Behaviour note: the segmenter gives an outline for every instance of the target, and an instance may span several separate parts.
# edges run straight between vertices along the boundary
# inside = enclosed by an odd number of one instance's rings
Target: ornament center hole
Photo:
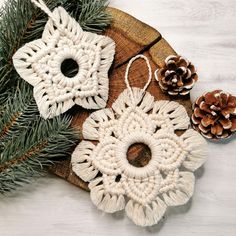
[[[79,66],[77,62],[74,60],[70,58],[68,59],[66,59],[62,62],[61,67],[61,71],[64,76],[71,78],[77,75],[79,70]]]
[[[128,148],[127,155],[127,159],[129,163],[130,164],[135,167],[143,167],[147,165],[151,159],[151,149],[146,144],[142,143],[134,143]]]

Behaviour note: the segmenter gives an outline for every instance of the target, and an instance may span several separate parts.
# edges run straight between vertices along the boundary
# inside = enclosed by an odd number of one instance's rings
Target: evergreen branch
[[[43,148],[47,145],[47,141],[39,143],[38,144],[32,147],[23,154],[22,156],[13,158],[7,161],[1,165],[0,166],[0,172],[6,171],[7,169],[11,168],[16,165],[27,160],[29,158],[40,153]]]
[[[78,138],[75,132],[70,126],[70,119],[66,116],[62,116],[49,120],[45,120],[35,114],[33,119],[25,114],[31,109],[21,109],[20,115],[8,127],[8,129],[0,139],[0,148],[1,152],[0,157],[0,193],[12,190],[26,182],[29,182],[32,177],[40,175],[44,166],[52,163],[52,160],[61,158],[69,155],[70,150]],[[22,98],[26,99],[27,97],[22,96],[19,91],[17,95],[11,101],[6,108],[5,117],[12,117],[14,115],[10,113],[14,111],[13,107],[21,106],[21,104],[27,104],[26,100],[21,100]],[[35,113],[37,115],[37,109]]]
[[[9,122],[6,123],[6,125],[5,123],[0,134],[0,139],[1,139],[8,134],[8,133],[12,126],[14,126],[14,123],[15,125],[17,119],[19,118],[21,114],[18,112],[14,113],[16,114],[12,114],[12,118],[11,116]]]
[[[110,25],[112,19],[111,17],[105,10],[108,4],[108,0],[94,0],[92,4],[91,5],[91,0],[79,0],[81,1],[76,0],[72,0],[73,4],[71,5],[77,6],[73,9],[69,7],[68,10],[71,10],[72,15],[80,24],[83,29],[87,31],[98,33],[102,32],[108,25]]]
[[[39,115],[36,103],[34,99],[31,87],[23,81],[21,81],[18,85],[18,86],[15,93],[11,94],[10,97],[6,103],[3,111],[2,112],[0,122],[0,140],[5,137],[5,139],[14,135],[15,136],[19,134],[21,134],[21,129],[26,128],[27,128],[30,123],[31,122],[37,120],[37,119]]]

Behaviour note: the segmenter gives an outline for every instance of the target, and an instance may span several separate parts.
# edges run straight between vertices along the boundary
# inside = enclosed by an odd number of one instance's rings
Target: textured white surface
[[[93,206],[87,193],[53,176],[43,178],[10,197],[0,199],[0,236],[7,236],[78,236],[96,235],[101,236],[131,235],[186,236],[236,236],[236,158],[235,149],[236,139],[226,144],[220,144],[209,143],[209,155],[208,160],[203,169],[197,173],[198,178],[196,183],[195,194],[191,202],[185,207],[176,208],[170,211],[167,218],[162,224],[149,228],[144,229],[136,226],[122,214],[110,215],[100,212]],[[192,91],[193,99],[200,95],[205,91],[217,88],[221,88],[236,94],[236,74],[234,70],[236,61],[236,14],[236,0],[230,0],[221,1],[217,0],[174,0],[170,1],[162,0],[134,0],[130,1],[124,0],[111,0],[111,5],[127,12],[141,20],[157,28],[179,54],[184,55],[197,66],[200,79]]]

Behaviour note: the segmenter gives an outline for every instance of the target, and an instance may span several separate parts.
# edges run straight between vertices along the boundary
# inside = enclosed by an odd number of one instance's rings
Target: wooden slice
[[[133,17],[117,9],[111,8],[106,9],[113,16],[113,22],[110,28],[106,30],[105,34],[112,38],[116,44],[116,53],[113,65],[109,73],[110,82],[109,87],[109,99],[106,107],[110,107],[122,91],[126,88],[124,78],[127,62],[134,56],[141,53],[149,58],[153,72],[161,65],[166,57],[172,54],[176,54],[175,52],[158,31]],[[73,173],[70,162],[70,158],[56,162],[50,169],[51,172],[73,184],[85,190],[88,190],[88,184],[83,181]],[[148,75],[147,65],[141,60],[137,60],[132,65],[129,78],[131,86],[139,87],[142,88],[147,81]],[[143,166],[147,164],[151,157],[150,150],[145,146],[141,144],[137,144],[130,148],[127,154],[130,163],[136,166]],[[171,97],[163,93],[160,89],[157,82],[153,79],[147,91],[151,93],[157,100],[174,100],[182,104],[190,115],[191,111],[191,104],[189,96],[185,96],[184,98],[176,97]],[[82,125],[85,120],[93,111],[89,111],[77,106],[73,108],[73,121],[71,125],[81,133]]]

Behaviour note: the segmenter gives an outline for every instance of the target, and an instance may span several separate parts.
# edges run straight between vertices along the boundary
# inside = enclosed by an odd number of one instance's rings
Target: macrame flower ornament
[[[78,22],[74,19],[61,7],[55,8],[52,13],[43,2],[39,0],[32,0],[34,3],[49,15],[49,19],[45,27],[42,38],[28,43],[17,51],[13,57],[13,62],[16,70],[22,78],[34,87],[34,97],[38,106],[41,116],[46,119],[53,117],[65,112],[76,104],[88,109],[97,109],[105,107],[108,97],[108,71],[112,63],[115,51],[115,45],[113,40],[108,37],[99,35],[92,33],[83,31]],[[73,63],[78,71],[71,76],[65,75],[62,70],[63,65],[67,63],[71,68]]]
[[[161,67],[155,71],[155,75],[157,82],[158,80],[159,85],[162,90],[170,95],[175,95],[173,96],[182,95],[187,95],[193,87],[198,78],[194,65],[186,59],[181,56],[171,55],[165,59],[165,61]]]
[[[144,89],[135,88],[131,89],[128,85],[128,89],[124,90],[113,104],[111,108],[102,109],[91,114],[86,120],[83,125],[83,135],[85,140],[78,145],[72,155],[72,167],[74,172],[85,181],[89,181],[90,194],[92,202],[101,210],[111,213],[125,209],[128,217],[132,219],[135,224],[142,226],[149,226],[158,223],[164,214],[168,206],[175,206],[184,204],[190,199],[193,194],[195,178],[193,172],[197,169],[204,163],[206,154],[205,149],[206,144],[204,139],[195,131],[188,128],[190,124],[188,115],[184,107],[175,102],[165,101],[155,101],[153,96]],[[142,143],[148,146],[151,152],[151,159],[147,165],[143,167],[136,167],[130,164],[127,158],[127,152],[130,146],[137,143]],[[187,130],[180,136],[175,134],[175,130]]]

